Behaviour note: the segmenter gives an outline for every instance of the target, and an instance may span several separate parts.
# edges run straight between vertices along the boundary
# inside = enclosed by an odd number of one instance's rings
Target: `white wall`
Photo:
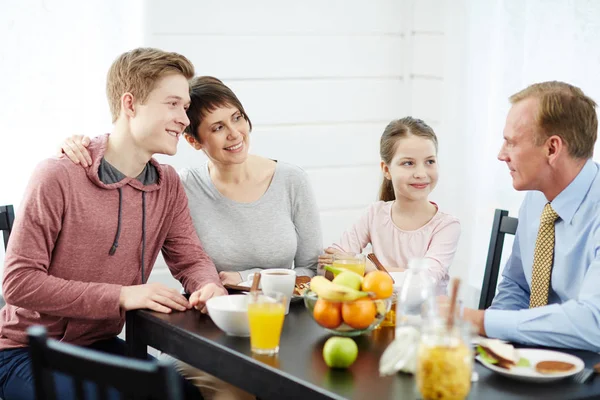
[[[110,115],[105,95],[105,79],[109,66],[119,53],[140,45],[142,41],[142,0],[97,0],[86,2],[71,0],[0,0],[0,102],[0,204],[13,204],[17,210],[30,175],[41,160],[54,154],[59,143],[67,136],[74,134],[96,135],[111,130]],[[4,247],[0,245],[0,268],[3,264]]]
[[[2,58],[1,72],[11,80],[3,80],[1,111],[3,124],[12,135],[4,134],[0,143],[0,167],[15,171],[3,177],[0,204],[18,204],[29,175],[38,161],[52,154],[63,137],[76,133],[95,135],[110,129],[104,90],[106,70],[117,54],[138,45],[154,46],[183,53],[193,61],[199,74],[214,75],[224,80],[239,96],[254,123],[251,150],[255,153],[297,164],[306,170],[311,179],[320,209],[325,246],[338,239],[341,233],[376,197],[380,181],[378,141],[385,125],[392,119],[411,114],[424,119],[434,127],[440,136],[441,158],[450,170],[454,162],[444,149],[451,143],[451,133],[441,129],[444,82],[445,0],[347,0],[329,1],[311,0],[302,2],[267,0],[249,2],[236,0],[214,2],[193,0],[130,2],[82,2],[50,0],[43,2],[1,0]],[[203,164],[205,157],[182,141],[177,156],[160,158],[178,168]],[[451,185],[445,184],[446,170],[442,170],[442,180],[432,198],[445,208],[452,195]],[[160,260],[153,279],[175,284]]]
[[[397,0],[281,1],[277,0],[200,2],[191,0],[180,0],[176,4],[187,11],[176,19],[164,17],[173,11],[173,3],[151,0],[146,3],[145,44],[180,52],[191,59],[199,75],[215,75],[231,87],[241,100],[253,123],[250,152],[300,165],[310,177],[320,210],[325,246],[337,240],[344,229],[358,218],[367,205],[375,200],[380,182],[378,142],[384,127],[392,119],[404,116],[408,111],[409,59],[404,48],[408,33],[405,12],[406,2]],[[176,157],[161,159],[177,167],[202,165],[206,158],[185,143],[181,143]],[[166,276],[166,271],[161,273],[157,267],[156,273]]]
[[[596,100],[600,100],[597,69],[600,64],[600,3],[553,0],[298,0],[171,0],[103,0],[84,2],[73,0],[0,0],[0,122],[3,129],[0,139],[0,204],[19,204],[25,184],[38,161],[49,156],[63,137],[76,133],[94,135],[109,130],[109,115],[104,93],[105,75],[112,60],[121,52],[144,44],[182,52],[192,59],[199,74],[214,75],[224,80],[240,97],[255,125],[251,149],[254,153],[294,163],[307,170],[317,195],[326,246],[336,239],[376,197],[379,181],[378,137],[389,120],[411,114],[431,124],[440,138],[440,181],[431,198],[462,221],[463,232],[451,274],[469,282],[474,300],[482,278],[493,209],[500,206],[516,213],[521,195],[513,191],[504,165],[496,160],[509,95],[534,81],[561,79],[577,83]],[[178,167],[202,165],[205,158],[182,141],[177,157],[161,159]],[[164,267],[153,279],[168,279]]]

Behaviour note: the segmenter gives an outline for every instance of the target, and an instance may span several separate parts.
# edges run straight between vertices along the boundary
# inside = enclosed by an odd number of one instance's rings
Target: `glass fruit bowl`
[[[366,297],[350,301],[335,301],[323,299],[309,289],[304,295],[304,303],[308,311],[317,324],[323,327],[327,331],[334,334],[342,336],[356,336],[368,333],[380,325],[391,306],[391,298],[383,299],[373,299]]]

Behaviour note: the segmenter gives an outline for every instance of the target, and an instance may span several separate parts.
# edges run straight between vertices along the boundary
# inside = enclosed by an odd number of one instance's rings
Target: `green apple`
[[[358,274],[352,271],[346,270],[341,272],[334,278],[332,282],[356,290],[360,290],[361,288],[363,278]]]
[[[323,358],[328,367],[333,368],[347,368],[351,366],[357,358],[358,352],[358,348],[354,340],[350,338],[333,336],[325,342],[323,349]]]

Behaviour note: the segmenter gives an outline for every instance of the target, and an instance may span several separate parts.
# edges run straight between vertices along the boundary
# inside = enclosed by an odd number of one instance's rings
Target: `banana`
[[[322,276],[316,276],[312,278],[310,285],[310,289],[317,294],[319,298],[331,301],[352,301],[369,295],[368,292],[364,292],[349,288],[332,282]]]
[[[355,273],[354,271],[351,271],[347,269],[338,267],[331,265],[325,265],[324,268],[325,270],[333,273],[334,277],[335,277],[339,274],[345,271],[349,271]],[[361,282],[363,277],[358,274],[361,278]]]

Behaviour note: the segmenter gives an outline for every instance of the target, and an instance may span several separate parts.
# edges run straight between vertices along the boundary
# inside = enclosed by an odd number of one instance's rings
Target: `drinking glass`
[[[338,253],[333,255],[333,266],[339,268],[349,270],[357,273],[363,277],[365,273],[366,263],[366,259],[365,255],[361,254]]]
[[[249,293],[248,312],[251,347],[252,351],[259,354],[273,355],[278,353],[280,338],[284,320],[287,298],[281,293],[274,292],[268,293],[253,292]]]

